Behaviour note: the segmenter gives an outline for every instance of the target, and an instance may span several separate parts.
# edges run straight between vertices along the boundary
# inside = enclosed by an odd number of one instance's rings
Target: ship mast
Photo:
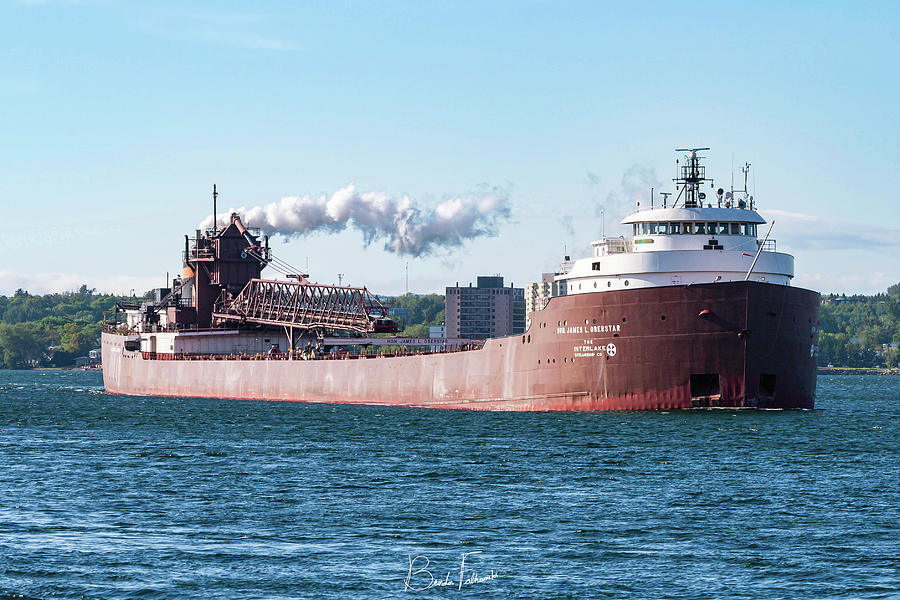
[[[688,159],[688,164],[681,167],[680,177],[674,179],[675,183],[683,188],[679,191],[679,197],[684,196],[683,208],[695,208],[702,207],[702,201],[707,196],[700,191],[700,186],[703,181],[713,181],[705,177],[705,166],[700,165],[699,161],[701,157],[696,154],[700,151],[709,150],[709,148],[683,148],[681,149],[676,149],[676,152],[690,152]]]

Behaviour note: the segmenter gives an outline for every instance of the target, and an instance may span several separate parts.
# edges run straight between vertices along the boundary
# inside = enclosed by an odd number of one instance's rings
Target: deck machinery
[[[197,331],[230,328],[283,328],[292,350],[301,338],[321,337],[327,332],[360,336],[372,333],[394,333],[398,329],[386,306],[365,287],[325,285],[310,282],[304,273],[286,273],[288,281],[261,278],[261,270],[271,264],[285,272],[289,265],[273,257],[266,235],[261,244],[259,231],[245,226],[238,214],[232,214],[226,226],[203,231],[197,230],[194,238],[185,235],[182,277],[175,279],[171,288],[155,290],[155,301],[140,306],[120,304],[117,309],[141,315],[127,324],[135,331]]]

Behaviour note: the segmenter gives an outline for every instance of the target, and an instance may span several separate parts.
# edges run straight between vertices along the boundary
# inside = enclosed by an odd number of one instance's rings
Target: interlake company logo
[[[404,591],[422,591],[434,588],[449,588],[460,590],[471,585],[489,582],[498,578],[498,574],[492,568],[489,574],[480,574],[472,567],[473,561],[469,560],[470,556],[482,553],[482,551],[473,551],[462,554],[458,571],[453,570],[447,571],[443,579],[439,578],[443,571],[438,572],[437,577],[435,573],[436,569],[432,567],[430,559],[426,555],[409,556],[409,566],[407,575],[404,582]]]

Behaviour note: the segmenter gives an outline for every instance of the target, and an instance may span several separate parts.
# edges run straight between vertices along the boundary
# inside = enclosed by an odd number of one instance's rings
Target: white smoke
[[[367,245],[378,239],[385,239],[384,249],[400,255],[421,256],[439,249],[460,246],[467,240],[479,237],[496,235],[498,225],[510,217],[508,193],[496,187],[488,192],[448,198],[431,208],[421,206],[413,199],[405,195],[398,199],[381,192],[359,192],[352,184],[328,196],[313,197],[309,195],[287,197],[267,205],[232,209],[216,218],[219,224],[224,226],[232,212],[237,212],[248,227],[258,227],[267,233],[288,236],[300,236],[314,232],[339,232],[350,226],[362,232]],[[211,214],[199,226],[204,229],[213,225]]]
[[[663,188],[663,184],[653,168],[634,164],[623,173],[620,187],[609,192],[603,200],[595,199],[595,216],[600,216],[601,212],[605,212],[607,219],[611,218],[617,221],[636,210],[638,203],[643,207],[650,208],[650,197],[651,187],[660,192]],[[654,201],[662,203],[658,196]],[[587,176],[591,180],[592,173]]]

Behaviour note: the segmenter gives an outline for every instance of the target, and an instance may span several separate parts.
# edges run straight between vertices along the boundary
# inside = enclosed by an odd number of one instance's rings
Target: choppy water
[[[817,411],[501,414],[192,399],[134,398],[105,395],[98,372],[0,372],[0,598],[465,598],[896,598],[900,592],[900,378],[859,376],[820,378]],[[468,552],[463,579],[494,577],[459,587],[461,555]],[[430,580],[425,561],[434,578],[454,585],[420,591]]]

